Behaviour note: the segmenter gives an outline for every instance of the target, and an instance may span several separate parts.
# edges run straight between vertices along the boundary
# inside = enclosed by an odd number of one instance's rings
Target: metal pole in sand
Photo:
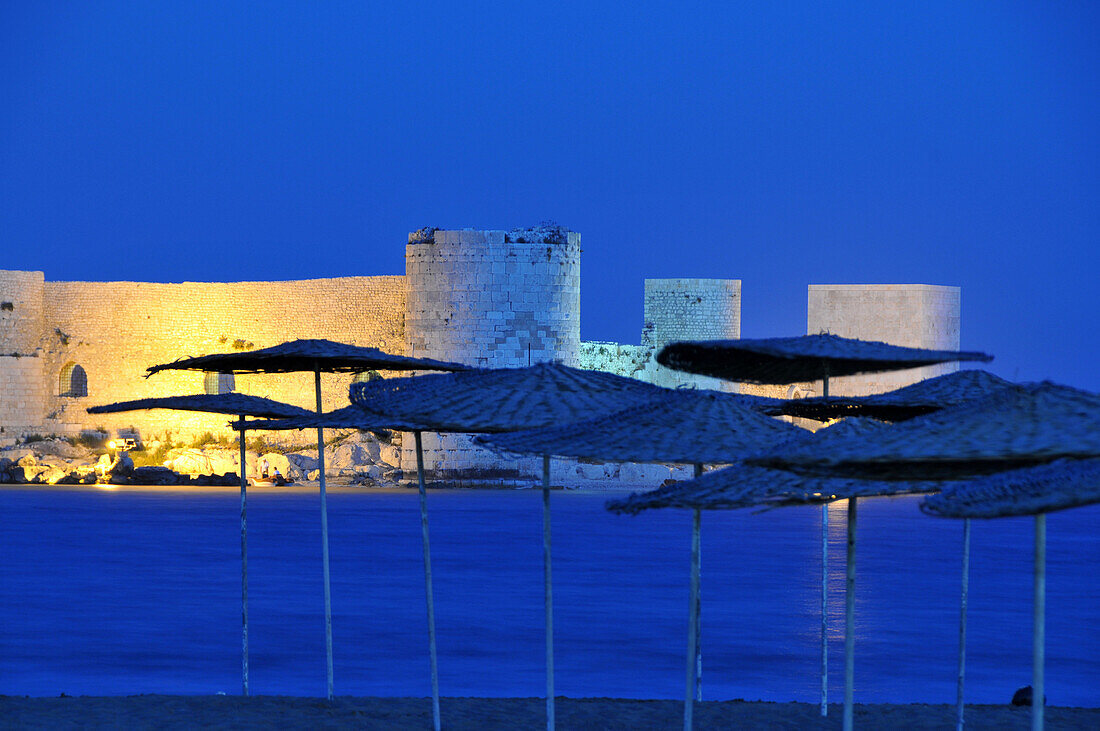
[[[247,472],[245,430],[239,432],[241,505],[240,513],[241,529],[242,600],[242,674],[243,696],[249,696],[249,664],[248,641],[248,602],[247,539],[246,514],[247,502]],[[240,419],[244,421],[246,416],[241,414]]]
[[[827,702],[828,688],[828,631],[827,608],[828,584],[828,529],[829,523],[828,504],[824,503],[821,509],[821,623],[820,633],[821,653],[821,690],[820,713],[822,717],[826,717],[828,710]],[[829,394],[829,378],[826,364],[826,372],[823,378],[823,397],[827,398]]]
[[[700,590],[696,595],[696,645],[695,698],[698,702],[702,702],[702,672],[701,627],[701,547],[699,564],[700,576]],[[703,473],[703,465],[700,463],[694,463],[694,477],[699,478]]]
[[[964,519],[963,534],[962,582],[961,593],[959,640],[959,654],[957,684],[957,731],[963,731],[964,725],[964,689],[967,621],[968,590],[970,555],[970,541],[971,523],[970,518]]]
[[[1035,517],[1033,635],[1032,731],[1042,731],[1044,727],[1044,700],[1045,608],[1046,520],[1046,513],[1038,513]]]
[[[422,542],[425,572],[427,617],[428,621],[432,695],[433,725],[435,731],[440,731],[441,726],[438,681],[438,677],[433,594],[428,521],[421,431],[414,432],[416,454],[422,535]]]
[[[689,731],[693,726],[693,717],[694,683],[696,655],[698,645],[697,630],[700,575],[700,509],[696,507],[693,511],[691,555],[691,571],[687,663],[685,700],[684,713],[684,730]]]
[[[544,592],[546,635],[546,694],[547,728],[552,731],[555,727],[554,684],[553,627],[552,573],[551,554],[550,489],[550,455],[543,455],[543,542],[544,564]]]
[[[331,701],[334,696],[334,686],[331,609],[329,551],[326,490],[323,427],[318,426],[317,432],[318,448],[319,486],[321,513],[322,542],[323,580],[325,621],[327,673],[327,698]],[[322,414],[321,385],[319,364],[315,361],[314,367],[316,408],[318,415]]]
[[[845,617],[845,688],[843,718],[843,731],[852,731],[854,708],[853,704],[854,676],[854,646],[855,642],[854,629],[855,578],[856,516],[856,498],[849,498],[847,516],[846,598]]]

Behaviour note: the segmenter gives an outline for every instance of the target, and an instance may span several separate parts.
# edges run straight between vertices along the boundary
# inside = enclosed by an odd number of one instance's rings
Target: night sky
[[[49,280],[231,281],[403,273],[405,235],[421,226],[510,228],[552,219],[583,234],[582,338],[638,343],[645,277],[715,277],[743,279],[743,337],[802,334],[808,283],[921,283],[963,287],[963,347],[994,353],[993,372],[1014,380],[1045,378],[1100,391],[1096,285],[1100,269],[1100,5],[1086,2],[918,3],[802,4],[522,2],[488,3],[3,3],[0,17],[0,269],[44,270]]]

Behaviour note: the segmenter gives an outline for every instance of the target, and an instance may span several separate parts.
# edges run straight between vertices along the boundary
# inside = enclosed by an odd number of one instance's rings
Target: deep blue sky
[[[509,228],[551,219],[583,233],[582,337],[638,343],[645,277],[718,277],[743,279],[743,337],[800,334],[805,330],[806,285],[813,283],[925,283],[963,287],[963,346],[996,354],[992,370],[1010,379],[1051,379],[1100,391],[1096,285],[1100,269],[1100,6],[1090,3],[930,1],[915,3],[798,4],[523,2],[481,3],[139,3],[117,4],[5,3],[0,16],[0,268],[44,270],[51,280],[238,280],[402,273],[405,235],[420,226]]]

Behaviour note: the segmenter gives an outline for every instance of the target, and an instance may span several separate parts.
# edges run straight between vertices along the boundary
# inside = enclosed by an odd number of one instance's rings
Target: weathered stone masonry
[[[68,434],[98,425],[112,431],[133,426],[147,434],[169,431],[184,436],[206,431],[225,432],[227,419],[223,416],[156,411],[90,416],[84,411],[88,406],[127,399],[204,392],[204,377],[201,373],[169,371],[144,379],[147,366],[193,355],[265,347],[298,337],[323,338],[404,352],[404,276],[381,276],[274,282],[156,284],[129,282],[45,282],[32,339],[23,330],[16,339],[33,358],[3,359],[20,363],[0,364],[0,378],[11,379],[22,373],[28,363],[38,362],[39,402],[24,411],[6,388],[0,398],[0,426],[8,430],[31,429]],[[312,408],[314,403],[312,376],[307,374],[236,376],[236,391],[270,397]],[[62,396],[59,380],[67,365],[79,365],[87,376],[87,397]],[[324,407],[345,405],[350,375],[323,375]],[[25,311],[24,322],[32,320],[35,304],[15,302],[0,323]],[[11,274],[28,274],[5,272],[0,273],[0,301],[9,301]],[[26,391],[33,391],[34,376],[23,376]],[[10,410],[31,415],[23,419],[8,417]]]

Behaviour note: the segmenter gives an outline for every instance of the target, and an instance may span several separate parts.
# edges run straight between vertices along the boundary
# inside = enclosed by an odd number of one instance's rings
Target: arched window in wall
[[[213,372],[205,374],[204,381],[204,393],[212,395],[232,393],[235,389],[235,382],[233,374],[229,373],[216,373]]]
[[[815,395],[814,391],[807,384],[796,384],[788,387],[786,398],[791,399],[813,398]]]
[[[59,395],[65,397],[87,397],[88,393],[88,386],[87,375],[84,369],[80,365],[70,362],[61,369],[59,376]]]

